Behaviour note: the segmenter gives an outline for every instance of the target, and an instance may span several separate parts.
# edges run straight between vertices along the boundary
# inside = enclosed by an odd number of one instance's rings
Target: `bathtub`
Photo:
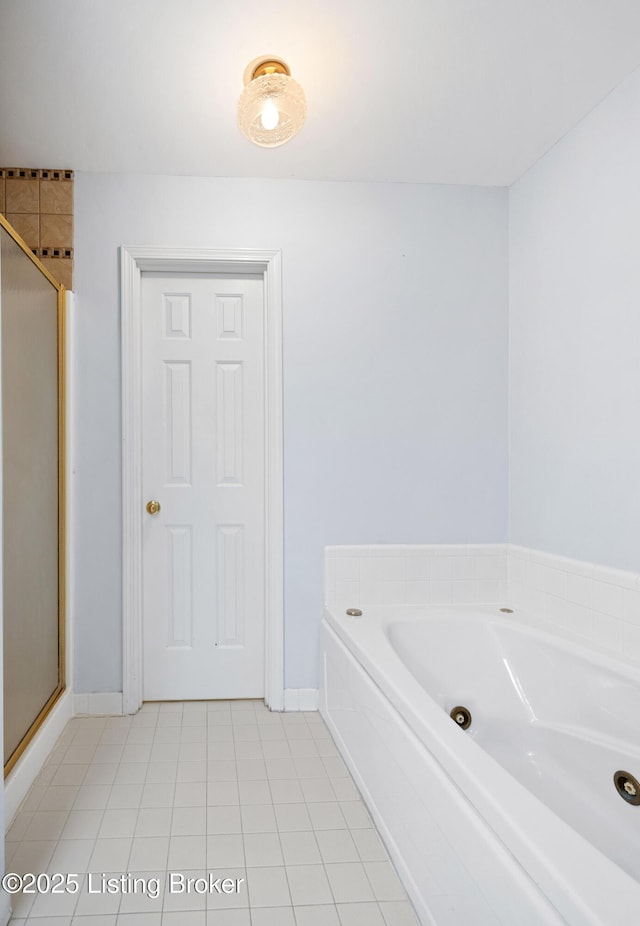
[[[626,802],[615,790],[613,774],[622,769],[640,778],[640,670],[544,630],[528,614],[503,615],[497,606],[369,606],[360,617],[348,617],[343,607],[326,609],[322,623],[320,709],[381,833],[422,923],[440,926],[635,926],[640,920],[640,807]],[[456,705],[467,708],[473,720],[467,730],[460,728],[448,714]]]

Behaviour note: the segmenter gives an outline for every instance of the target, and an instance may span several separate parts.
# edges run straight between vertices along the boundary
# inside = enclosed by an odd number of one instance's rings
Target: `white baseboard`
[[[317,689],[285,689],[284,694],[284,709],[286,712],[291,711],[314,711],[318,710],[319,694]]]
[[[66,725],[73,715],[73,695],[68,689],[62,695],[5,781],[5,831],[9,828],[18,809]]]
[[[73,699],[73,712],[75,716],[82,715],[122,715],[123,711],[123,699],[122,692],[107,692],[105,693],[75,693]]]
[[[123,697],[121,692],[111,692],[99,693],[73,694],[73,716],[86,715],[123,715]],[[314,711],[318,709],[318,689],[285,689],[284,696],[284,711]]]

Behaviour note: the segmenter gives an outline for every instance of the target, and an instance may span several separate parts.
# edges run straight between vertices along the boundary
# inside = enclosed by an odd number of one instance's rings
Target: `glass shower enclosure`
[[[65,507],[64,482],[64,291],[0,214],[0,336],[2,443],[2,539],[4,746],[5,776],[11,771],[65,687],[64,593]]]

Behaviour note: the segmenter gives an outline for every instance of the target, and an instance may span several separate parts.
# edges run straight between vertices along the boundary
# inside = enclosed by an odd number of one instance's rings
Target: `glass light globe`
[[[304,123],[306,112],[306,102],[304,93],[299,83],[288,74],[276,73],[269,73],[254,78],[245,87],[240,97],[238,108],[238,124],[243,134],[252,142],[263,147],[274,147],[284,144],[298,132]]]

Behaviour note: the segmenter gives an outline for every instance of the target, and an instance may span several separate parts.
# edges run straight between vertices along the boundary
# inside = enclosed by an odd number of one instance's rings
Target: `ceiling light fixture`
[[[299,83],[291,77],[289,66],[281,59],[271,56],[264,56],[253,61],[245,70],[244,81],[245,87],[240,97],[238,107],[238,124],[243,134],[252,142],[263,147],[274,147],[284,144],[298,132],[304,123],[306,112],[306,102],[304,92]]]

